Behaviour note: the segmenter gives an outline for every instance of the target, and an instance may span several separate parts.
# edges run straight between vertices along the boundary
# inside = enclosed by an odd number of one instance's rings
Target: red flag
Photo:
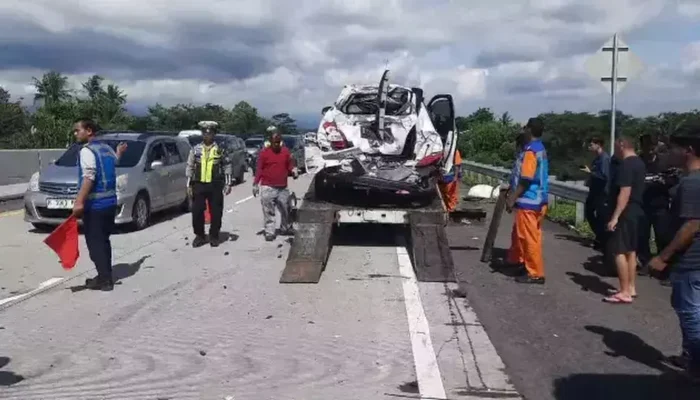
[[[78,222],[74,216],[71,216],[54,230],[44,241],[59,257],[62,265],[64,269],[69,270],[75,266],[79,257]]]

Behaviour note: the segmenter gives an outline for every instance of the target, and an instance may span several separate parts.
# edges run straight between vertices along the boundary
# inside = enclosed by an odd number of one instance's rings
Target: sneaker
[[[266,234],[265,236],[265,240],[268,242],[270,242],[274,241],[276,237],[275,236],[275,235]]]
[[[203,236],[197,236],[192,242],[192,246],[193,248],[197,248],[203,246],[207,241],[205,237]]]
[[[515,280],[517,283],[526,284],[539,284],[541,285],[545,283],[545,278],[543,277],[535,277],[527,275],[523,275],[523,276],[516,277]]]
[[[91,290],[112,291],[114,287],[114,282],[110,279],[103,279],[99,277],[91,278],[86,279],[85,284],[85,288]]]

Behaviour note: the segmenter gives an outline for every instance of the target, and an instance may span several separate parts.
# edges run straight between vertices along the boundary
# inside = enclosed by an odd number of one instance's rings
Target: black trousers
[[[220,232],[222,216],[223,212],[224,196],[223,192],[224,184],[216,182],[210,183],[206,183],[194,182],[193,187],[192,222],[194,234],[198,236],[205,236],[204,228],[205,222],[204,214],[206,209],[206,204],[208,200],[211,215],[210,232],[210,236],[217,238]]]
[[[606,197],[604,192],[590,191],[585,203],[584,210],[585,219],[594,233],[596,242],[603,246],[606,242],[607,236],[607,220]]]
[[[112,281],[112,250],[110,238],[115,224],[116,207],[99,210],[86,210],[83,215],[83,226],[84,234],[90,257],[96,267],[99,280]]]
[[[654,229],[655,243],[659,252],[668,245],[673,238],[670,229],[671,214],[668,208],[661,208],[645,207],[644,212],[644,218],[640,221],[639,230],[639,246],[637,252],[640,262],[644,265],[650,261],[652,257],[650,249],[650,244],[651,229]]]

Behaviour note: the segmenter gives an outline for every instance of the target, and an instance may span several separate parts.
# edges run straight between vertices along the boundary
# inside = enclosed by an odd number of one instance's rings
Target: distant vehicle
[[[304,142],[302,136],[296,135],[282,135],[282,137],[285,147],[287,147],[291,153],[295,161],[295,164],[300,171],[306,171],[305,149]]]
[[[253,136],[245,140],[245,146],[247,155],[247,159],[248,165],[254,175],[256,169],[257,157],[260,151],[264,146],[265,138],[262,136]]]
[[[134,230],[143,230],[150,224],[152,213],[171,208],[181,207],[183,211],[189,211],[190,205],[186,185],[186,160],[191,147],[187,140],[168,135],[143,133],[99,133],[98,139],[115,148],[121,142],[127,142],[127,149],[117,165],[117,189],[118,205],[115,224],[130,224]],[[55,162],[43,168],[32,176],[27,190],[24,196],[25,210],[24,220],[31,223],[38,230],[47,231],[63,222],[71,213],[78,190],[78,154],[82,146],[75,142]]]

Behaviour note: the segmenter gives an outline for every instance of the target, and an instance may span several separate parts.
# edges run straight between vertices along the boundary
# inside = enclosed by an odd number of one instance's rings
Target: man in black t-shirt
[[[614,257],[621,289],[603,300],[607,302],[625,304],[631,303],[636,295],[635,281],[637,261],[636,252],[638,248],[638,231],[641,220],[644,216],[643,205],[644,181],[646,172],[644,162],[636,155],[633,140],[624,137],[615,141],[615,155],[620,162],[614,169],[610,187],[610,193],[609,203],[613,211],[606,228],[611,232],[607,245],[609,251]]]
[[[684,367],[693,379],[700,382],[700,129],[682,135],[671,137],[671,147],[672,159],[684,162],[687,175],[681,179],[672,201],[671,211],[672,217],[671,224],[675,234],[672,241],[655,257],[650,261],[649,266],[658,271],[665,270],[669,264],[671,269],[672,305],[679,318],[683,341],[683,356],[669,360],[675,365]]]

